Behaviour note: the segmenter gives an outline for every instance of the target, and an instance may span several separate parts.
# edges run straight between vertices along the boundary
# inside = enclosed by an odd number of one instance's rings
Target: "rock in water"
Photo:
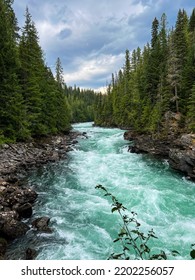
[[[2,235],[9,239],[13,239],[18,238],[26,234],[26,233],[29,229],[29,227],[25,224],[23,222],[12,219],[10,220],[6,220],[4,224],[2,229],[1,230]]]
[[[29,218],[31,217],[33,212],[32,207],[33,206],[29,203],[24,203],[26,204],[20,205],[17,207],[15,209],[21,218]]]
[[[35,249],[27,248],[26,252],[25,253],[25,260],[31,260],[35,259],[37,255],[37,251]]]
[[[50,219],[49,217],[40,217],[42,218],[38,218],[32,222],[32,226],[36,228],[37,228],[37,230],[48,233],[51,233],[52,231],[52,229],[48,226]]]

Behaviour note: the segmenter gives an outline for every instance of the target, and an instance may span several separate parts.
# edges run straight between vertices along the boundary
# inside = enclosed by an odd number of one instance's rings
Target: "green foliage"
[[[14,141],[16,139],[26,139],[29,135],[25,118],[25,107],[23,102],[23,98],[21,92],[18,75],[19,63],[16,40],[16,22],[13,11],[9,3],[2,0],[0,0],[0,38],[1,36],[0,45],[0,110],[0,128],[2,136],[1,139],[10,139]]]
[[[102,126],[115,126],[129,128],[142,133],[149,133],[156,134],[163,133],[162,119],[167,111],[181,113],[185,123],[189,123],[189,126],[183,125],[182,129],[188,131],[194,131],[193,116],[195,110],[195,106],[193,100],[192,88],[195,80],[195,40],[194,17],[194,9],[189,21],[185,10],[179,10],[175,27],[168,32],[166,15],[164,13],[159,21],[156,17],[152,23],[151,36],[152,34],[151,43],[147,43],[142,50],[138,48],[130,53],[127,49],[125,53],[125,62],[123,68],[119,70],[118,74],[112,76],[111,84],[108,87],[107,96],[98,96],[96,108],[95,123]]]
[[[94,112],[95,104],[97,100],[97,94],[92,90],[83,89],[81,90],[75,86],[74,88],[70,87],[65,87],[65,92],[69,106],[70,106],[71,116],[71,121],[72,123],[93,121],[94,119]]]
[[[137,219],[137,213],[132,211],[130,217],[125,213],[126,209],[121,202],[119,202],[117,198],[110,193],[109,193],[107,189],[101,185],[97,185],[96,188],[104,192],[104,196],[111,198],[112,202],[112,210],[111,208],[112,213],[117,212],[121,218],[122,224],[119,232],[117,238],[112,242],[116,243],[120,243],[121,247],[121,252],[112,253],[109,259],[113,259],[122,260],[120,259],[128,260],[132,259],[147,260],[166,260],[168,257],[166,253],[162,250],[157,253],[153,251],[150,245],[151,239],[158,239],[154,233],[153,228],[146,233],[142,232],[140,223]],[[172,250],[171,255],[176,256],[180,254],[175,250]],[[195,257],[192,250],[191,255]]]
[[[96,95],[93,91],[67,88],[63,78],[63,70],[60,59],[57,57],[55,78],[50,68],[46,67],[43,52],[39,44],[39,39],[37,31],[28,8],[26,8],[25,19],[25,23],[20,38],[18,32],[17,20],[13,9],[12,8],[13,1],[0,0],[0,94],[0,144],[7,142],[26,140],[32,137],[37,137],[57,133],[65,133],[71,129],[70,122],[91,121],[94,119],[94,104],[96,101]]]
[[[192,244],[191,246],[191,250],[190,255],[192,259],[195,259],[195,244]]]
[[[190,131],[194,132],[195,134],[195,82],[191,91],[191,94],[189,99],[188,110],[189,108],[188,112],[189,126]]]

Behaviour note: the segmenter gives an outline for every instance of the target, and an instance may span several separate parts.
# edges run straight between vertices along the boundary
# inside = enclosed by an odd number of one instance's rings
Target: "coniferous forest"
[[[92,90],[84,90],[77,87],[68,87],[63,78],[63,70],[60,58],[56,59],[55,73],[48,67],[44,57],[44,53],[39,44],[39,36],[28,8],[26,9],[24,26],[20,30],[12,5],[14,0],[0,0],[0,126],[0,143],[19,141],[25,141],[33,137],[49,135],[69,131],[73,122],[95,121],[95,125],[131,128],[137,132],[157,134],[162,131],[166,133],[165,125],[167,112],[177,115],[181,131],[195,132],[195,8],[189,17],[185,10],[179,10],[175,27],[168,28],[167,18],[164,13],[159,21],[156,17],[152,22],[151,35],[151,42],[146,44],[143,49],[139,47],[132,51],[126,50],[124,66],[117,72],[113,73],[106,94],[97,94]]]
[[[166,121],[166,116],[171,113],[174,114],[179,121],[179,131],[195,132],[195,8],[189,18],[185,10],[179,10],[176,23],[174,28],[168,29],[167,22],[167,18],[164,13],[159,21],[156,17],[152,23],[151,36],[151,42],[146,44],[142,51],[139,47],[131,52],[126,50],[124,67],[117,73],[112,74],[111,82],[108,87],[106,96],[99,94],[98,103],[96,106],[97,112],[95,121],[97,125],[106,126],[116,126],[130,128],[138,132],[156,134],[160,132],[166,134],[166,125],[162,126]]]
[[[19,141],[25,141],[33,137],[44,136],[46,135],[69,131],[71,127],[71,122],[80,121],[89,121],[94,119],[94,111],[92,108],[96,97],[93,91],[89,90],[81,90],[78,88],[67,87],[63,78],[63,69],[61,63],[60,58],[56,59],[55,75],[47,65],[44,58],[44,53],[39,44],[39,39],[37,30],[27,7],[25,14],[25,23],[23,28],[18,28],[17,20],[12,5],[14,0],[0,0],[0,143]]]

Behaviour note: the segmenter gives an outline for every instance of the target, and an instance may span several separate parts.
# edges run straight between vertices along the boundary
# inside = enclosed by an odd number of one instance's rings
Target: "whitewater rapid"
[[[134,211],[138,214],[137,218],[141,224],[141,229],[146,232],[152,228],[158,237],[151,245],[155,251],[164,250],[168,255],[173,249],[180,252],[179,259],[189,259],[190,245],[195,242],[195,184],[186,180],[182,176],[171,169],[166,161],[160,161],[146,155],[129,154],[128,149],[128,142],[123,139],[124,130],[93,127],[92,123],[74,124],[74,130],[87,133],[87,138],[83,137],[78,139],[78,143],[74,147],[73,151],[69,152],[67,160],[48,165],[32,173],[29,179],[30,183],[36,186],[35,190],[39,193],[39,198],[35,206],[33,219],[42,216],[52,217],[50,225],[54,230],[52,234],[36,234],[32,229],[20,243],[20,247],[32,247],[38,251],[37,259],[58,260],[71,260],[106,259],[116,250],[113,241],[117,236],[121,224],[118,214],[111,212],[111,201],[100,191],[95,188],[97,184],[102,184],[126,206],[129,211]],[[169,259],[175,259],[171,255]]]

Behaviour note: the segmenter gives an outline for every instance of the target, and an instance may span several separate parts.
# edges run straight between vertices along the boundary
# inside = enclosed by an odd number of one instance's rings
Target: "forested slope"
[[[184,131],[195,132],[195,8],[189,18],[185,10],[179,10],[176,23],[174,28],[169,29],[167,25],[167,18],[164,13],[159,21],[156,17],[152,23],[151,36],[151,42],[146,44],[142,51],[139,47],[131,52],[127,48],[126,52],[124,66],[116,74],[112,74],[111,84],[108,87],[106,95],[99,95],[96,107],[96,116],[95,121],[96,125],[107,126],[114,126],[130,128],[138,132],[158,135],[160,133],[166,135],[168,128],[167,124],[168,116],[172,116],[178,122],[177,132]]]
[[[94,110],[93,107],[96,94],[91,90],[81,90],[78,88],[67,87],[63,78],[63,69],[59,57],[56,61],[55,73],[48,67],[44,57],[44,53],[39,43],[38,33],[28,8],[26,9],[24,26],[21,30],[18,26],[16,17],[12,5],[14,0],[0,0],[0,97],[0,143],[19,141],[25,141],[34,137],[46,136],[51,134],[62,133],[69,131],[71,127],[71,122],[80,121],[88,121],[93,119]]]

